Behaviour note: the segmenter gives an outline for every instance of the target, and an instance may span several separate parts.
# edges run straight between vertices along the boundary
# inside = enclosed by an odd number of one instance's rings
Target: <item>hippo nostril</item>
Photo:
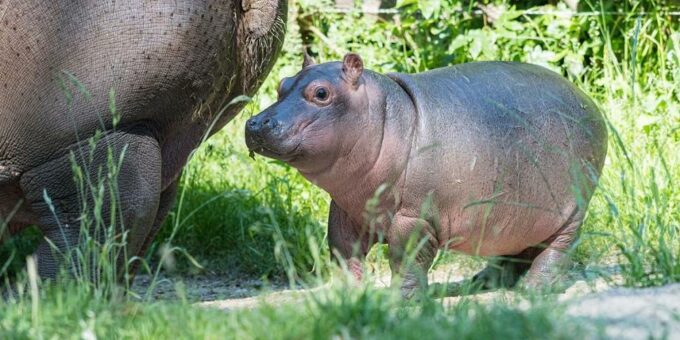
[[[277,127],[278,126],[278,122],[276,119],[272,119],[268,118],[263,121],[263,126],[269,129],[273,129]]]

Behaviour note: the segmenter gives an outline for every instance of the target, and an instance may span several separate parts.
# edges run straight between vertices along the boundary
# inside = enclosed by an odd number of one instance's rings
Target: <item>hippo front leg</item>
[[[366,256],[371,245],[375,243],[375,240],[371,240],[368,234],[362,230],[361,226],[353,221],[344,210],[343,210],[333,201],[331,200],[328,223],[328,239],[332,258],[337,261],[344,261],[355,279],[361,282],[363,275],[363,270],[362,263]]]
[[[418,218],[414,218],[397,215],[387,235],[389,250],[390,267],[392,272],[392,281],[394,286],[396,277],[400,277],[402,295],[407,298],[411,298],[419,288],[424,292],[428,286],[427,273],[434,260],[437,250],[437,242],[431,225],[423,219]]]

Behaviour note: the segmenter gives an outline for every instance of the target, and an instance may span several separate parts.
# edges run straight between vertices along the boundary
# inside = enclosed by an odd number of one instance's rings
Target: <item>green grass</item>
[[[310,242],[314,242],[318,248],[324,244],[324,228],[328,197],[301,178],[296,172],[285,165],[259,157],[255,160],[249,158],[243,139],[242,123],[249,113],[244,111],[244,115],[206,143],[185,170],[184,181],[180,190],[185,192],[181,211],[175,210],[168,220],[168,225],[161,233],[157,245],[170,235],[173,225],[179,220],[179,233],[176,237],[176,244],[186,249],[209,268],[219,271],[240,272],[247,275],[282,274],[282,268],[292,265],[294,269],[307,270],[314,260],[309,252]]]
[[[178,202],[147,258],[151,266],[143,271],[156,273],[157,264],[178,275],[207,271],[235,273],[248,277],[289,278],[289,282],[309,286],[319,285],[337,273],[330,264],[325,235],[328,196],[284,164],[259,157],[251,160],[243,141],[243,124],[248,117],[273,102],[279,78],[297,73],[302,62],[302,44],[308,45],[318,61],[339,60],[346,51],[360,52],[370,70],[413,72],[475,60],[515,60],[541,64],[563,74],[594,98],[610,123],[609,151],[600,185],[592,200],[574,259],[585,265],[619,265],[625,286],[644,287],[680,282],[680,171],[680,21],[663,13],[668,8],[655,0],[614,2],[581,1],[581,7],[595,15],[565,17],[552,14],[530,15],[508,10],[495,25],[488,25],[459,0],[421,2],[403,1],[401,21],[370,18],[357,13],[343,14],[326,12],[329,5],[309,0],[300,0],[292,7],[284,51],[260,92],[237,119],[203,144],[184,171]],[[462,338],[578,338],[583,333],[599,336],[581,322],[561,315],[561,305],[548,296],[529,297],[529,304],[507,299],[484,303],[464,299],[450,307],[430,298],[411,303],[398,299],[393,291],[339,286],[320,290],[298,303],[287,303],[228,313],[194,307],[185,302],[141,302],[115,291],[105,294],[83,281],[65,281],[58,286],[40,285],[33,291],[26,273],[21,271],[35,235],[20,238],[0,246],[0,270],[12,253],[15,260],[8,264],[25,292],[18,300],[0,302],[0,338],[87,338],[91,332],[101,338],[386,338],[450,338],[452,334]],[[384,268],[384,247],[371,252],[369,267]],[[448,253],[437,262],[469,263],[470,258]],[[554,12],[552,6],[536,9]]]
[[[256,309],[228,313],[193,306],[183,303],[168,303],[158,302],[147,304],[134,303],[121,300],[109,300],[93,299],[89,292],[77,286],[48,287],[40,292],[38,313],[32,314],[30,297],[21,301],[0,304],[0,338],[7,339],[57,338],[64,339],[101,338],[108,339],[123,338],[146,339],[180,338],[215,339],[327,339],[335,337],[344,338],[380,339],[387,338],[420,339],[425,335],[429,339],[449,339],[453,336],[462,339],[497,338],[514,339],[568,339],[579,337],[587,330],[581,321],[560,315],[563,307],[543,301],[525,301],[522,308],[501,300],[485,304],[464,299],[455,304],[447,306],[438,301],[427,299],[416,302],[404,301],[391,291],[361,288],[332,287],[301,298],[299,302],[274,305],[264,304]],[[592,338],[597,325],[586,324]]]

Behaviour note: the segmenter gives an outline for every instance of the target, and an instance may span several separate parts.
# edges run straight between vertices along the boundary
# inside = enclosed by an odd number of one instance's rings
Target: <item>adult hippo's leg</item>
[[[130,271],[131,279],[135,275],[140,264],[141,257],[144,256],[151,245],[164,222],[168,214],[174,205],[178,186],[179,179],[176,179],[161,193],[159,205],[154,221],[138,253],[140,257],[140,260],[135,261],[132,263],[132,267]],[[181,175],[177,177],[181,179]]]
[[[425,290],[428,286],[427,273],[434,260],[437,250],[437,242],[430,224],[425,219],[408,217],[401,215],[397,215],[390,229],[387,234],[387,238],[389,249],[389,260],[394,282],[395,276],[401,276],[401,289],[403,297],[411,297],[419,289]]]
[[[82,219],[86,218],[91,222],[101,217],[99,228],[108,230],[89,230],[92,236],[101,241],[121,243],[123,231],[127,232],[127,248],[125,252],[113,249],[116,253],[118,279],[122,279],[126,259],[139,254],[157,213],[161,191],[161,160],[159,144],[149,129],[142,124],[125,129],[105,133],[93,148],[88,140],[81,142],[70,149],[75,156],[75,161],[82,170],[82,181],[74,181],[73,161],[68,152],[27,172],[21,177],[21,185],[28,203],[39,218],[39,228],[46,239],[37,251],[38,271],[42,278],[55,278],[65,256],[75,247],[79,245]],[[116,177],[110,176],[109,168],[114,164],[117,168]],[[95,195],[101,195],[101,207],[95,206]],[[96,270],[85,274],[96,280],[98,274]],[[70,269],[76,271],[80,270],[77,260]],[[85,205],[88,212],[87,216],[82,215]],[[51,199],[53,204],[46,202],[45,195]],[[113,231],[107,228],[112,224],[116,227]]]

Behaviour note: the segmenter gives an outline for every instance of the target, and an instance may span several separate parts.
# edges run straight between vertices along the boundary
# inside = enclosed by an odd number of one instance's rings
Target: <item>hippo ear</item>
[[[309,55],[306,49],[303,49],[304,58],[303,63],[303,69],[316,64],[312,57]]]
[[[343,79],[353,86],[356,87],[363,72],[363,62],[361,58],[358,54],[353,53],[349,53],[344,56],[342,69],[343,75]]]

